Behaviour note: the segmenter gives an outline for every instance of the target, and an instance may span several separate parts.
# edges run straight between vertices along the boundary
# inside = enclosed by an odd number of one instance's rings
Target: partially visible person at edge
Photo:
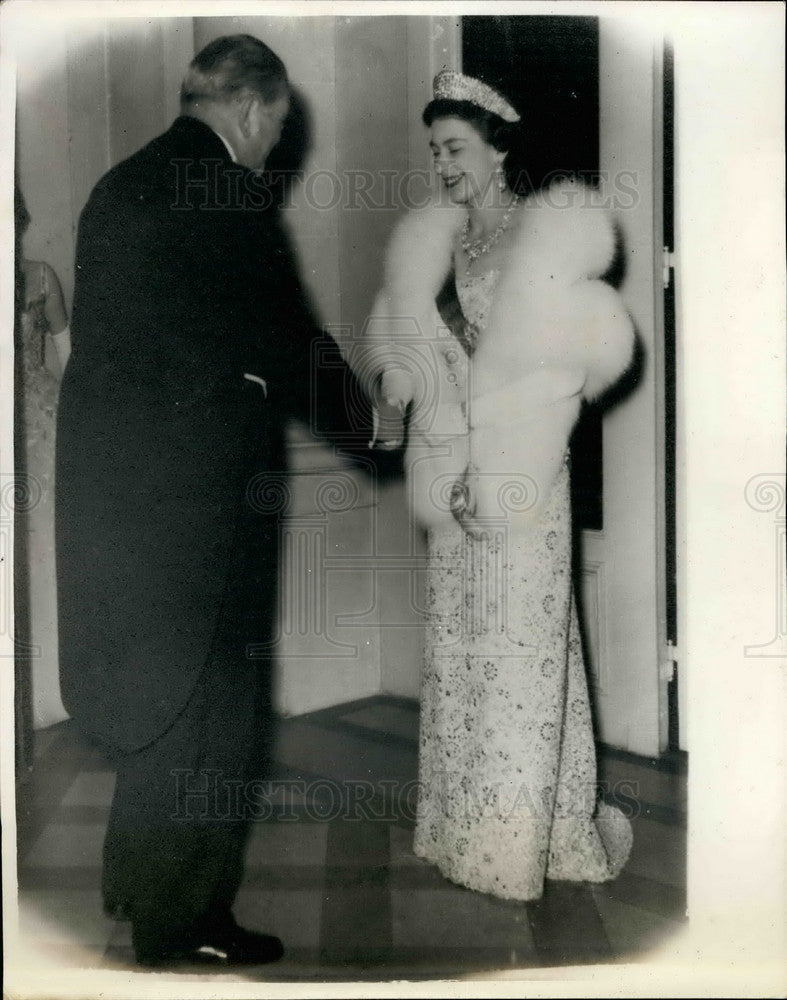
[[[625,864],[632,842],[631,826],[620,810],[596,800],[595,746],[571,571],[569,438],[584,399],[594,400],[617,381],[631,361],[634,342],[633,326],[618,293],[602,279],[616,251],[613,225],[592,190],[568,178],[536,191],[517,191],[515,179],[528,173],[509,153],[527,145],[519,113],[502,94],[474,78],[443,70],[434,80],[434,96],[423,115],[442,192],[434,207],[410,212],[395,232],[388,249],[385,286],[376,302],[366,347],[355,363],[378,403],[379,421],[395,444],[397,414],[409,422],[406,457],[412,516],[427,529],[426,632],[422,683],[418,807],[413,851],[458,884],[505,899],[534,900],[542,896],[545,879],[599,882],[614,878]],[[395,317],[412,317],[418,325],[401,325]]]
[[[19,694],[25,703],[19,724],[27,728],[48,726],[67,718],[59,693],[54,526],[55,425],[60,384],[70,351],[70,329],[61,284],[53,267],[45,261],[27,259],[23,254],[23,239],[31,221],[20,186],[15,185],[17,312],[16,338],[17,362],[17,468],[26,485],[22,492],[27,501],[17,508],[16,523],[19,560],[16,571],[17,623],[24,622],[24,647],[36,653],[25,657],[18,676]]]
[[[62,387],[57,448],[57,542],[62,692],[66,708],[87,733],[116,755],[117,781],[104,845],[103,893],[106,912],[130,919],[137,963],[151,967],[177,963],[266,963],[283,955],[279,938],[239,927],[231,909],[242,875],[247,822],[227,808],[228,789],[262,773],[269,741],[270,661],[247,658],[246,646],[271,644],[278,548],[277,519],[257,503],[259,478],[284,470],[284,425],[292,415],[310,421],[312,345],[337,346],[314,327],[276,209],[244,196],[261,191],[258,173],[281,134],[291,101],[285,65],[264,43],[246,34],[215,39],[194,57],[182,85],[180,115],[168,131],[107,173],[95,186],[79,222],[72,332],[73,350]],[[335,350],[333,361],[315,373],[317,395],[343,412],[349,374]],[[199,798],[213,774],[219,777],[218,795]],[[339,411],[335,423],[338,432],[351,426]]]

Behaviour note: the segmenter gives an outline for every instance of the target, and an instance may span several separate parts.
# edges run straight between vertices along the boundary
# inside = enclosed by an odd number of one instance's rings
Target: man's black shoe
[[[284,954],[283,944],[278,937],[249,931],[235,924],[230,929],[205,934],[180,945],[171,945],[165,948],[146,949],[136,946],[135,951],[138,964],[151,968],[157,968],[183,964],[216,966],[261,965],[279,960]]]

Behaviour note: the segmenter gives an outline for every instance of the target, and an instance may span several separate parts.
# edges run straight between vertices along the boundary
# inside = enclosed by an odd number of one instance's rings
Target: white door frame
[[[597,629],[607,645],[600,652],[597,703],[602,741],[636,753],[655,757],[667,747],[666,676],[663,666],[667,662],[664,475],[665,471],[663,292],[661,273],[663,214],[661,185],[662,143],[662,40],[633,33],[624,18],[599,17],[600,164],[623,236],[625,271],[620,290],[634,320],[643,352],[642,374],[634,391],[605,415],[603,430],[604,532],[586,532],[584,554],[591,572],[594,564],[604,564],[597,603],[601,613]]]

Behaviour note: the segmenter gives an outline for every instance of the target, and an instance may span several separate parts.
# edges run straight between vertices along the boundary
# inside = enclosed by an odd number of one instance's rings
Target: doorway
[[[666,238],[664,212],[671,203],[662,166],[671,163],[671,122],[664,112],[672,91],[663,87],[663,50],[655,40],[634,37],[626,26],[612,17],[534,16],[468,16],[461,19],[461,70],[506,91],[520,110],[533,145],[528,171],[535,187],[556,173],[571,172],[603,185],[621,235],[621,253],[608,279],[618,286],[636,325],[638,343],[634,363],[614,394],[603,406],[586,406],[572,440],[573,511],[576,539],[578,592],[599,739],[610,746],[654,757],[676,744],[678,720],[674,658],[675,589],[674,542],[674,331],[669,326],[670,298],[664,298],[662,249]]]

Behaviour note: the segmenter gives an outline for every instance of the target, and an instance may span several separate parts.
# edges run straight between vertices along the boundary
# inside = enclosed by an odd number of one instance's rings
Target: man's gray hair
[[[250,91],[261,97],[264,103],[271,103],[286,91],[288,83],[286,69],[280,58],[260,40],[247,34],[220,37],[207,45],[192,60],[181,86],[181,107],[183,111],[200,100],[225,101],[245,91]]]

